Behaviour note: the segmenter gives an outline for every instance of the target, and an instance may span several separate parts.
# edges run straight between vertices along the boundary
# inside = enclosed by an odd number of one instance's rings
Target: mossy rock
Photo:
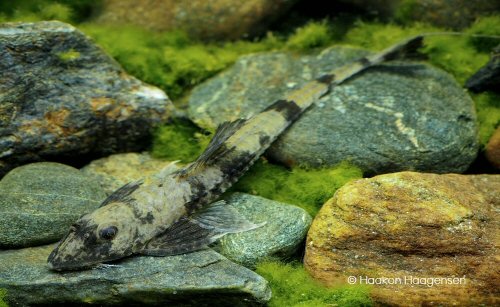
[[[47,162],[40,162],[26,165],[15,169],[8,173],[0,182],[0,248],[7,248],[33,246],[54,242],[60,239],[67,231],[70,225],[83,214],[90,212],[97,208],[105,196],[104,192],[98,184],[75,168],[62,164]]]

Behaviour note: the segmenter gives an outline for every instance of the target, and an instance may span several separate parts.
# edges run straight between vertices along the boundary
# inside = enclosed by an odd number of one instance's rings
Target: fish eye
[[[106,240],[110,240],[114,238],[116,235],[118,231],[117,227],[113,226],[109,226],[101,230],[100,231],[99,233],[100,237]]]

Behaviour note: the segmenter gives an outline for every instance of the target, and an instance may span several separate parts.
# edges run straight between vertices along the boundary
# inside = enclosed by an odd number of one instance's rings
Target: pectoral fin
[[[263,225],[251,223],[244,217],[232,206],[226,205],[225,201],[219,201],[199,211],[188,218],[182,218],[165,231],[154,238],[149,242],[140,253],[153,256],[163,256],[181,254],[198,250],[207,246],[226,234],[246,231],[254,229]]]

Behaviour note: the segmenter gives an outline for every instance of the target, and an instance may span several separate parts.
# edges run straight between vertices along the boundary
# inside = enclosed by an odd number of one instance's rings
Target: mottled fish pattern
[[[223,201],[213,202],[245,173],[248,169],[282,132],[286,129],[311,105],[335,86],[371,66],[412,53],[421,46],[423,36],[416,36],[381,52],[358,60],[343,66],[308,83],[272,104],[261,112],[248,119],[241,119],[220,125],[204,153],[194,162],[179,170],[173,171],[175,167],[168,167],[155,176],[123,186],[107,198],[97,210],[83,216],[70,227],[69,231],[50,255],[48,259],[48,266],[54,270],[66,270],[87,268],[134,254],[161,256],[179,254],[197,250],[206,246],[226,234],[250,230],[260,226],[250,222],[243,217],[231,206],[226,205]]]

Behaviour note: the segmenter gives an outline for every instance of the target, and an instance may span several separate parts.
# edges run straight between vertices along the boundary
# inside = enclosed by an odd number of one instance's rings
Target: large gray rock
[[[62,164],[47,162],[39,162],[16,168],[7,174],[0,182],[0,248],[6,248],[32,246],[54,242],[58,240],[64,235],[71,224],[79,218],[82,214],[90,212],[97,208],[105,196],[104,192],[98,184],[75,168]]]
[[[376,66],[346,82],[321,99],[295,123],[267,152],[268,156],[288,165],[303,164],[316,167],[334,165],[347,159],[368,173],[381,173],[403,170],[417,170],[433,172],[463,172],[475,158],[478,146],[476,135],[476,117],[472,100],[449,74],[428,65],[414,62],[397,62]],[[312,79],[361,56],[368,54],[365,50],[343,47],[334,47],[325,50],[318,55],[297,57],[287,53],[269,53],[243,57],[229,70],[195,88],[189,99],[189,115],[196,123],[205,128],[212,128],[221,122],[251,115],[260,111],[293,89]]]
[[[116,154],[93,161],[81,169],[83,173],[95,179],[103,188],[108,195],[125,184],[153,175],[159,172],[165,167],[170,166],[174,172],[177,168],[172,162],[153,158],[149,153],[145,152],[143,153],[128,153]]]
[[[256,196],[240,193],[236,193],[227,199],[228,203],[233,206],[244,216],[249,220],[256,224],[265,223],[265,225],[251,231],[233,234],[229,234],[220,239],[216,248],[222,254],[231,260],[253,269],[259,261],[266,260],[282,260],[293,255],[302,244],[304,240],[312,220],[311,216],[307,212],[301,208]]]
[[[157,88],[146,84],[126,74],[120,66],[82,33],[70,25],[55,21],[32,23],[7,23],[0,25],[0,176],[15,166],[31,161],[38,161],[51,157],[70,157],[72,161],[80,155],[105,155],[119,151],[137,151],[148,145],[148,137],[153,126],[164,120],[169,116],[172,104],[164,92]]]
[[[6,303],[18,306],[65,304],[126,305],[167,305],[174,304],[178,306],[208,304],[218,306],[243,306],[264,303],[271,298],[270,288],[265,280],[255,273],[228,260],[212,250],[205,250],[193,253],[168,257],[147,257],[143,256],[127,258],[118,263],[118,267],[112,267],[74,272],[58,273],[50,271],[46,264],[46,260],[54,245],[7,251],[0,251],[0,289],[6,289]]]

